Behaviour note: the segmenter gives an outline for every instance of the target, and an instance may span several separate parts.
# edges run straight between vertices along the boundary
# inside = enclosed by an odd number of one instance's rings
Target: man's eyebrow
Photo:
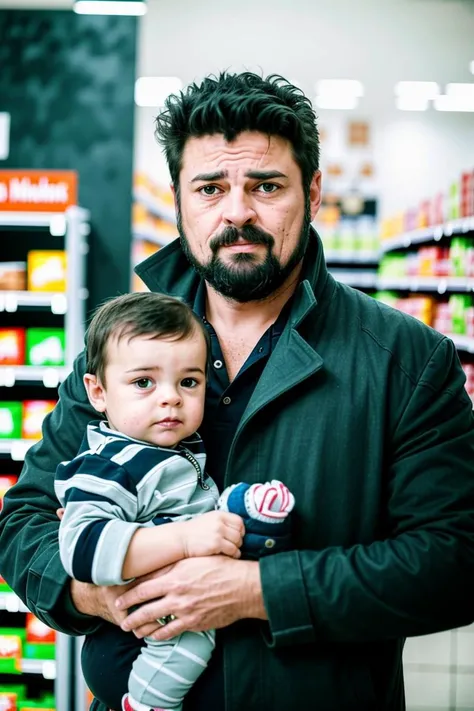
[[[257,180],[268,180],[276,178],[287,178],[288,176],[280,171],[274,170],[270,170],[268,171],[249,171],[246,173],[246,177]]]
[[[202,173],[195,176],[190,182],[209,182],[218,180],[222,180],[228,176],[228,171],[216,171],[209,173]]]
[[[251,170],[244,175],[248,178],[258,180],[270,180],[276,178],[287,178],[288,176],[280,171],[274,170],[263,171]],[[192,178],[190,182],[211,182],[221,180],[228,177],[228,171],[214,171],[216,172],[205,173],[201,173]]]

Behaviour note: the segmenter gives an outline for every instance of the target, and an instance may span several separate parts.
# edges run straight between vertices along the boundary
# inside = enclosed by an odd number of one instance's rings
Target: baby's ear
[[[105,388],[101,383],[97,376],[93,374],[86,373],[83,378],[84,385],[90,402],[91,404],[97,411],[102,413],[106,411],[106,392]]]

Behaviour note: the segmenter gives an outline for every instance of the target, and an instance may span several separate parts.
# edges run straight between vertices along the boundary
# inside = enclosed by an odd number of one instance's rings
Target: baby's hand
[[[181,524],[182,543],[185,557],[195,557],[222,554],[235,558],[240,558],[240,548],[246,531],[241,517],[235,514],[219,511],[212,511],[196,517]]]

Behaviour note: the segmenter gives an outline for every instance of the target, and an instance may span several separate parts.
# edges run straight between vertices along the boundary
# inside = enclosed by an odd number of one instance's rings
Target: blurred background
[[[19,474],[26,449],[40,437],[42,420],[57,401],[57,389],[82,347],[84,328],[92,309],[106,297],[145,287],[133,273],[133,266],[176,237],[175,217],[166,164],[154,138],[154,119],[167,95],[206,75],[226,69],[280,74],[299,86],[312,101],[319,118],[324,202],[315,224],[323,240],[327,262],[335,277],[415,316],[453,339],[466,373],[466,389],[474,395],[474,0],[242,0],[238,2],[181,0],[0,0],[0,499]],[[0,711],[85,711],[90,699],[79,670],[80,642],[56,635],[31,615],[0,578]],[[404,659],[408,711],[474,711],[474,626],[407,641]]]

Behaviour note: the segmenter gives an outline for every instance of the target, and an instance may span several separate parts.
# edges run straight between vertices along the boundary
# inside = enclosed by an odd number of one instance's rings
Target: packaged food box
[[[22,291],[26,289],[26,262],[0,262],[0,290],[5,290]]]
[[[36,327],[26,329],[26,364],[38,366],[55,365],[59,366],[64,365],[65,359],[65,332],[64,328],[51,328]]]
[[[2,510],[3,498],[5,494],[17,481],[17,477],[13,475],[0,475],[0,511]],[[0,583],[2,580],[0,576]]]
[[[56,404],[56,401],[44,400],[23,401],[23,413],[21,433],[23,438],[28,439],[37,439],[41,438],[42,433],[41,429],[44,418],[53,410]]]
[[[28,289],[32,291],[63,292],[66,290],[66,278],[67,260],[65,251],[61,250],[34,250],[27,253],[27,261],[28,283]]]
[[[0,365],[21,365],[25,363],[25,328],[0,328]]]
[[[21,664],[22,656],[24,631],[13,628],[0,628],[0,673],[9,674],[16,674],[21,673]]]
[[[4,684],[0,684],[0,711],[19,711],[19,705],[26,695],[26,686],[22,685]]]
[[[31,613],[27,613],[26,618],[26,641],[29,643],[41,643],[54,644],[56,638],[55,631],[44,623],[33,614]]]
[[[0,403],[0,439],[14,439],[21,438],[22,424],[22,402],[13,402],[5,401]]]

